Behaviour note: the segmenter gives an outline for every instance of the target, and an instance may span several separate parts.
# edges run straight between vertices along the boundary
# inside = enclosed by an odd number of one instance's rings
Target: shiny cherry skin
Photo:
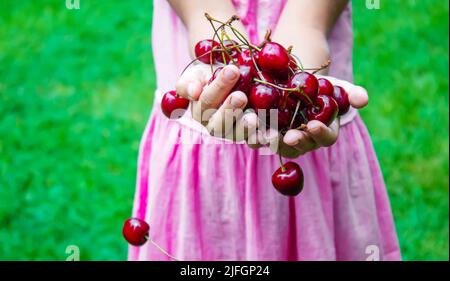
[[[291,55],[290,54],[290,59],[289,68],[293,70],[295,72],[296,72],[300,69],[299,68],[294,57]]]
[[[224,47],[228,50],[228,52],[235,62],[237,62],[239,53],[238,48],[237,50],[238,43],[233,40],[224,40],[223,43]],[[226,64],[230,63],[230,59],[224,52],[223,56],[219,52],[219,61],[225,64]],[[225,62],[224,60],[225,57]]]
[[[130,244],[136,246],[141,246],[147,242],[148,238],[150,226],[144,221],[140,219],[134,218],[129,218],[124,223],[122,232],[124,237],[127,241]]]
[[[255,75],[254,78],[265,81],[272,84],[276,84],[276,82],[272,77],[271,75],[266,72],[260,72],[260,73]],[[262,83],[255,81],[254,82],[255,85],[260,84]]]
[[[261,84],[257,84],[252,87],[250,91],[249,100],[249,104],[257,113],[258,109],[262,109],[267,110],[276,108],[278,104],[279,98],[279,91],[275,88],[267,85]]]
[[[237,91],[241,91],[245,93],[248,97],[250,90],[253,84],[252,85],[253,77],[252,68],[249,66],[244,65],[240,65],[238,66],[240,74],[240,75],[238,80],[233,88],[231,92]]]
[[[245,93],[248,97],[251,88],[253,84],[252,83],[253,75],[251,69],[251,67],[245,65],[242,65],[238,66],[240,74],[238,81],[235,84],[231,91],[232,92],[237,91],[241,91]],[[209,84],[216,79],[223,67],[218,67],[213,73],[213,74],[208,82],[208,84]]]
[[[176,94],[176,91],[169,91],[163,95],[163,97],[161,101],[161,107],[164,114],[165,115],[169,118],[174,119],[180,118],[184,113],[188,107],[189,105],[189,100],[181,97]]]
[[[278,108],[278,130],[280,131],[288,129],[290,126],[293,115],[294,112],[287,108]]]
[[[286,108],[290,109],[290,110],[294,111],[297,105],[297,101],[289,94],[292,93],[287,91],[281,90],[279,90],[280,94],[279,103],[278,107],[283,109]],[[287,88],[288,86],[284,84],[278,84],[279,87],[283,88]]]
[[[318,95],[326,95],[332,97],[333,97],[334,88],[331,82],[328,80],[324,78],[319,78],[318,81]]]
[[[303,102],[307,104],[314,102],[317,96],[318,88],[318,82],[316,78],[313,74],[306,72],[298,72],[292,76],[288,84],[288,88],[296,88],[300,87],[300,88],[304,94],[298,92],[294,92],[291,94]],[[304,97],[305,94],[308,98]]]
[[[306,112],[307,108],[301,108],[303,109],[299,109],[299,111],[297,115],[296,115],[293,123],[292,128],[297,128],[303,124],[304,125],[305,125],[309,122],[308,121],[306,118]]]
[[[206,39],[198,42],[195,47],[195,55],[199,60],[200,61],[206,64],[215,63],[216,63],[219,58],[220,54],[220,52],[213,52],[212,57],[212,63],[210,60],[211,58],[210,53],[214,47],[214,49],[220,49],[220,46],[221,47],[219,43],[210,39]]]
[[[330,125],[337,116],[338,112],[338,105],[336,101],[332,98],[328,96],[324,95],[319,95],[316,100],[314,105],[309,105],[306,111],[307,118],[309,121],[313,120],[317,120],[323,123],[328,126]]]
[[[273,74],[277,81],[278,81],[284,84],[287,84],[293,74],[294,73],[298,71],[299,69],[295,63],[294,57],[290,56],[289,68],[284,71],[275,73]]]
[[[250,51],[249,49],[244,49],[246,50],[242,50],[241,53],[238,54],[238,64],[240,65],[244,65],[248,66],[252,68],[252,72],[255,77],[257,77],[257,70],[255,66],[255,64],[257,61],[258,56],[258,52],[259,51],[255,50]],[[253,54],[254,61],[253,62],[252,55]]]
[[[342,87],[338,86],[334,86],[333,97],[333,99],[337,102],[339,109],[338,115],[340,116],[343,115],[349,111],[350,105],[348,94]]]
[[[281,167],[275,171],[275,172],[272,176],[272,182],[275,189],[283,195],[288,196],[297,196],[302,191],[304,183],[304,177],[303,172],[300,166],[293,162],[288,162],[283,165],[284,169]]]
[[[257,62],[261,69],[262,70],[271,73],[283,72],[287,71],[289,66],[290,60],[290,56],[286,49],[281,45],[275,42],[266,42],[262,48],[259,53]]]
[[[247,65],[249,66],[254,64],[252,57],[252,53],[255,61],[256,62],[257,62],[259,54],[260,53],[256,50],[244,49],[246,50],[242,50],[241,53],[238,54],[238,63],[241,65]]]

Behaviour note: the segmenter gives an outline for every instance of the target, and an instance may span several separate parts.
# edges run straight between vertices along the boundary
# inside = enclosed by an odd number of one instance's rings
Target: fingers
[[[356,108],[361,108],[365,107],[368,103],[368,94],[366,89],[360,86],[358,86],[352,85],[354,86],[347,91],[347,92],[349,96],[349,101],[352,106]]]
[[[192,100],[198,100],[203,89],[203,87],[207,82],[211,71],[208,65],[197,65],[192,67],[185,71],[178,81],[176,85],[176,91],[178,95],[184,98]]]
[[[259,120],[257,116],[253,111],[249,110],[247,110],[243,115],[236,123],[235,128],[226,138],[233,140],[237,142],[248,140],[251,135],[255,134],[257,129],[259,125]],[[253,148],[251,143],[248,144]],[[259,147],[259,145],[256,146]]]
[[[199,122],[205,126],[209,123],[209,119],[215,114],[217,108],[223,103],[225,99],[230,93],[236,82],[239,78],[240,73],[237,67],[233,65],[228,65],[221,70],[217,78],[208,85],[203,88],[197,102],[194,102],[191,108],[192,112],[192,118]]]
[[[336,120],[328,127],[320,121],[314,120],[307,123],[306,132],[317,145],[326,147],[330,146],[336,142],[338,136],[339,126]]]
[[[283,136],[277,131],[272,129],[268,129],[263,135],[263,141],[268,144],[268,147],[272,153],[277,153],[281,155],[283,157],[293,159],[305,153],[305,151],[294,146],[287,145],[283,140]]]
[[[201,109],[204,110],[214,108],[218,108],[229,94],[237,81],[240,75],[239,70],[236,66],[232,65],[228,65],[221,70],[217,78],[210,84],[206,86],[200,96],[199,101],[201,105]]]
[[[247,145],[251,148],[258,149],[256,148],[266,147],[267,145],[268,150],[274,152],[272,153],[277,153],[280,136],[278,131],[271,129],[267,129],[261,128],[257,130],[253,133],[254,134],[249,135],[247,141]]]
[[[349,96],[349,100],[351,105],[356,108],[360,108],[365,107],[368,103],[368,94],[366,89],[360,86],[355,85],[347,81],[328,76],[323,76],[328,80],[332,83],[332,84],[343,87],[345,89]]]
[[[314,149],[317,148],[317,144],[311,136],[306,132],[298,130],[289,130],[286,134],[283,139],[284,143],[290,146],[303,153]]]
[[[283,157],[285,158],[294,159],[305,153],[305,152],[294,147],[288,145],[283,142],[280,145],[278,153]]]
[[[338,122],[334,122],[328,127],[321,122],[314,120],[307,123],[307,128],[303,131],[293,129],[288,131],[283,138],[283,141],[286,145],[294,148],[302,154],[315,149],[319,147],[326,147],[331,145],[335,143],[337,139],[338,135],[339,127]]]
[[[258,130],[257,129],[254,133],[249,135],[247,139],[247,144],[250,148],[254,149],[258,149],[262,147],[263,138],[263,134],[262,131]]]
[[[211,134],[218,137],[222,137],[228,134],[233,131],[235,120],[243,115],[243,110],[247,103],[247,98],[245,94],[240,91],[236,91],[229,95],[224,102],[217,111],[213,114],[208,123],[206,127]]]

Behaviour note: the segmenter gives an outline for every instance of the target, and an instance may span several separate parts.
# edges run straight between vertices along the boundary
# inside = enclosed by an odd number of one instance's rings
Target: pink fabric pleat
[[[368,133],[359,116],[341,129],[339,141],[331,147],[320,149],[294,160],[304,169],[305,185],[303,192],[295,198],[289,198],[276,193],[271,183],[271,174],[279,166],[277,156],[264,156],[242,144],[231,144],[217,139],[214,143],[207,143],[208,137],[168,119],[155,106],[147,130],[148,134],[143,138],[142,153],[147,149],[149,157],[140,159],[140,175],[136,193],[134,215],[144,219],[151,224],[151,236],[157,243],[179,259],[188,260],[366,260],[368,247],[375,246],[379,248],[381,260],[400,260],[400,254],[387,193]],[[129,260],[170,260],[149,243],[141,247],[130,247]]]

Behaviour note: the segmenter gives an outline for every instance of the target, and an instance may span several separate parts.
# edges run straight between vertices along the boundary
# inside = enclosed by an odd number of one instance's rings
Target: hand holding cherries
[[[314,74],[328,66],[329,62],[315,69],[304,69],[300,61],[292,52],[292,47],[286,48],[270,39],[270,31],[266,36],[264,41],[258,46],[251,44],[248,39],[232,26],[232,22],[239,19],[235,16],[226,22],[219,21],[206,14],[205,15],[214,28],[214,37],[197,42],[195,49],[196,58],[187,66],[199,60],[200,64],[183,74],[176,91],[166,92],[161,103],[162,111],[168,118],[179,118],[189,104],[188,96],[193,101],[193,118],[205,125],[211,133],[222,137],[231,136],[236,139],[236,128],[245,128],[244,139],[248,139],[250,128],[255,129],[277,130],[281,136],[289,137],[308,134],[308,125],[310,121],[318,121],[325,126],[330,126],[337,118],[349,111],[350,105],[359,108],[367,104],[367,96],[364,90],[347,82],[330,77],[318,77]],[[297,196],[303,188],[303,171],[294,161],[283,165],[280,157],[281,167],[272,175],[272,184],[282,195]],[[223,129],[226,117],[230,117],[234,124],[232,133]],[[204,118],[205,112],[210,109],[217,111]],[[361,91],[362,97],[357,98],[355,93]],[[242,110],[241,114],[235,114],[236,110]],[[233,34],[236,40],[231,39],[229,34]],[[218,28],[213,24],[219,24]],[[314,134],[311,138],[315,140]]]

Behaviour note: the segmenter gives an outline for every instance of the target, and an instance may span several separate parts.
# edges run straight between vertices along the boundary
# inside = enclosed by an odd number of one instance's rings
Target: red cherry
[[[176,91],[170,91],[166,93],[165,93],[161,101],[161,107],[163,112],[168,118],[175,119],[179,118],[182,116],[189,105],[189,100],[181,97],[176,94]]]
[[[291,88],[295,88],[299,87],[303,93],[296,92],[291,93],[303,102],[307,104],[314,102],[317,96],[318,88],[318,81],[314,75],[307,72],[298,72],[292,76],[287,87]],[[309,99],[304,96],[305,94]]]
[[[324,78],[319,78],[318,81],[318,95],[326,95],[332,97],[333,97],[333,94],[334,88],[331,82],[328,80]]]
[[[148,238],[150,226],[144,221],[140,219],[134,218],[130,218],[125,221],[125,222],[123,226],[123,230],[122,232],[124,237],[128,242],[130,244],[136,246],[141,246],[147,242]]]
[[[281,131],[289,128],[293,115],[293,111],[287,108],[281,109],[283,108],[278,108],[278,130]]]
[[[290,60],[290,55],[283,46],[277,43],[273,42],[267,42],[262,48],[259,53],[258,60],[257,59],[258,64],[262,70],[268,72],[272,73],[283,72],[287,71],[289,66]]]
[[[308,121],[306,118],[306,108],[302,108],[304,109],[299,109],[299,110],[296,116],[295,117],[292,127],[295,128],[297,128],[303,124],[305,125],[309,122]]]
[[[294,111],[297,105],[297,101],[293,99],[290,95],[290,92],[282,90],[280,90],[280,94],[279,103],[278,107],[282,109],[286,108],[291,110]],[[287,86],[282,84],[279,84],[277,85],[283,88],[287,88]]]
[[[232,90],[231,92],[237,91],[241,91],[245,93],[248,97],[252,84],[253,77],[252,68],[250,67],[245,65],[241,65],[239,66],[238,66],[240,74],[239,78]]]
[[[242,50],[241,53],[238,54],[238,64],[241,65],[249,66],[251,69],[252,75],[256,77],[258,77],[257,70],[255,66],[255,64],[257,61],[258,53],[256,50],[252,50],[252,52],[248,49],[244,49],[246,50]],[[253,52],[254,61],[253,61],[251,53],[252,55]]]
[[[261,75],[258,75],[260,74],[255,75],[256,78],[260,80],[262,80],[268,82],[272,84],[275,84],[276,83],[274,79],[266,72],[260,72]],[[260,84],[262,83],[259,82],[254,82],[255,85]],[[261,76],[262,76],[263,79],[261,79]]]
[[[238,81],[235,84],[231,92],[237,91],[241,91],[245,93],[248,97],[250,89],[252,86],[252,81],[253,77],[252,72],[250,67],[245,65],[241,65],[239,66],[238,66],[240,74]],[[213,74],[208,83],[209,84],[214,80],[216,79],[223,67],[218,67],[213,73]]]
[[[238,57],[238,64],[241,65],[245,65],[249,66],[253,65],[253,63],[250,51],[249,49],[244,49],[246,50],[242,50],[240,54],[239,52],[237,59]]]
[[[294,57],[291,54],[290,57],[290,61],[289,65],[290,69],[291,69],[295,72],[296,72],[300,69],[299,68]]]
[[[220,44],[217,42],[210,39],[205,39],[207,40],[202,40],[197,43],[195,47],[195,55],[199,60],[200,61],[206,64],[214,63],[218,60],[220,53],[221,52],[214,52],[212,55],[212,63],[210,60],[211,56],[209,55],[213,48],[216,49],[220,49]]]
[[[325,95],[319,95],[316,100],[314,105],[309,105],[306,111],[306,114],[309,121],[316,120],[320,121],[326,125],[329,126],[337,116],[338,112],[338,105],[334,99]]]
[[[340,116],[343,115],[348,112],[349,108],[350,108],[350,104],[348,96],[348,94],[342,87],[338,86],[334,86],[333,97],[333,99],[337,102],[339,109],[338,115]]]
[[[282,82],[283,84],[287,84],[291,77],[293,72],[297,72],[297,70],[299,70],[298,66],[295,64],[294,59],[291,55],[290,57],[289,68],[284,71],[278,72],[273,74],[277,80],[278,81]]]
[[[258,51],[256,50],[244,49],[246,50],[242,50],[241,53],[238,54],[238,61],[239,65],[255,66],[252,58],[252,52],[255,62],[257,62],[258,56]]]
[[[233,47],[238,45],[238,43],[233,40],[224,40],[223,43],[224,47],[226,48],[228,52],[235,62],[237,62],[238,59],[239,51],[236,49],[240,47]],[[219,56],[218,57],[220,62],[227,64],[230,62],[230,59],[227,54],[223,53],[223,57],[219,52]],[[225,62],[224,60],[225,57]]]
[[[275,171],[275,172],[272,176],[272,182],[276,190],[282,194],[288,196],[295,196],[299,194],[303,189],[304,179],[303,172],[300,166],[293,162],[288,162],[283,165],[285,167],[281,167]]]
[[[272,109],[277,107],[279,98],[279,92],[276,88],[263,84],[257,84],[252,87],[250,91],[249,100],[249,104],[257,113],[258,109],[263,109],[267,110]]]

